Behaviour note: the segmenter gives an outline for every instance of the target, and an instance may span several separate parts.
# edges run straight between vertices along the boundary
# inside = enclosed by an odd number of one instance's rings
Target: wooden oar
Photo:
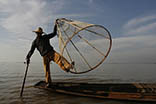
[[[22,97],[24,88],[26,78],[29,65],[29,63],[27,63],[26,70],[25,71],[25,75],[23,80],[22,89],[21,87],[20,97]]]

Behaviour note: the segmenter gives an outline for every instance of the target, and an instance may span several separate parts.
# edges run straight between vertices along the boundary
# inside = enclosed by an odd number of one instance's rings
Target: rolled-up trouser
[[[70,63],[62,56],[60,54],[53,50],[54,51],[51,51],[44,56],[43,57],[44,71],[45,71],[46,83],[47,83],[51,82],[50,69],[50,61],[54,61],[57,65],[58,64],[61,69],[66,71],[67,70],[68,70],[72,67]]]

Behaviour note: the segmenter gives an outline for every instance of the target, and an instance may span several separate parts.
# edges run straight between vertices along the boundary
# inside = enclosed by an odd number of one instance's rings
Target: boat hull
[[[91,97],[99,98],[110,99],[125,100],[142,101],[149,101],[156,102],[156,84],[152,84],[136,83],[126,83],[122,84],[114,83],[107,83],[103,84],[97,83],[82,83],[64,82],[53,82],[52,86],[51,86],[48,88],[44,87],[46,86],[46,83],[43,81],[41,81],[36,84],[35,85],[36,88],[40,88],[48,90],[55,92],[66,94],[82,96]]]

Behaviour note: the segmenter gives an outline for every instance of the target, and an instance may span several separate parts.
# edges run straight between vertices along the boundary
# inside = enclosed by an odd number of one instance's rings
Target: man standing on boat
[[[57,35],[57,24],[56,26],[57,21],[58,20],[56,20],[54,28],[53,33],[47,34],[44,33],[42,28],[40,27],[36,30],[32,32],[35,32],[36,33],[36,37],[34,41],[33,40],[31,48],[26,57],[27,64],[31,63],[30,62],[30,59],[32,55],[34,52],[34,51],[36,47],[37,49],[42,57],[43,57],[43,61],[45,74],[46,79],[47,87],[49,87],[51,83],[50,68],[50,61],[53,61],[60,66],[60,68],[67,72],[69,72],[71,68],[72,70],[73,68],[74,62],[73,62],[70,64],[65,58],[55,51],[51,45],[50,44],[50,39]],[[42,35],[43,34],[45,35]]]

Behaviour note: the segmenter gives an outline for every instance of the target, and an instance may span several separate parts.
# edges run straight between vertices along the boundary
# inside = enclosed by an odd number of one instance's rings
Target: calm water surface
[[[15,63],[11,62],[7,63],[5,62],[1,62],[0,65],[0,104],[148,104],[150,103],[133,102],[123,101],[109,100],[99,99],[84,97],[72,96],[63,94],[53,93],[49,92],[45,90],[39,89],[33,87],[34,84],[41,80],[44,80],[44,73],[42,63],[31,63],[28,73],[22,100],[19,96],[22,83],[25,70],[25,65],[22,63]],[[53,81],[67,81],[92,82],[113,83],[125,83],[137,82],[156,83],[156,64],[104,64],[100,69],[90,72],[86,74],[79,75],[75,75],[66,73],[58,68],[55,64],[51,64],[51,74]]]

